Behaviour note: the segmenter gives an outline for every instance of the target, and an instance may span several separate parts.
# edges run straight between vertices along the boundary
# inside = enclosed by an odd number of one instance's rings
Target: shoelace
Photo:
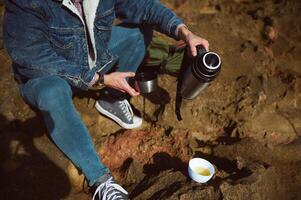
[[[132,109],[128,101],[126,100],[122,100],[124,101],[119,101],[120,107],[122,111],[125,115],[126,117],[129,121],[132,120],[132,119],[134,115]]]
[[[112,177],[105,182],[99,185],[96,190],[93,196],[92,200],[94,200],[97,195],[98,195],[99,199],[104,200],[123,200],[123,196],[120,194],[122,193],[126,195],[128,194],[126,190],[119,185],[115,183],[114,182]],[[112,191],[112,192],[110,195],[109,193]]]

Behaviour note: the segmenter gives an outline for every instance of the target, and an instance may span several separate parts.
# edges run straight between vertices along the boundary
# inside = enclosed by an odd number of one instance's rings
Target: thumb
[[[134,77],[135,75],[135,73],[133,72],[124,72],[123,74],[122,72],[122,77],[126,78],[127,77]]]

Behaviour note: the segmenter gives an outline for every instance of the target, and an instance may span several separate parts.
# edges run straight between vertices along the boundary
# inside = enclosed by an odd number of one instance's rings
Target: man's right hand
[[[127,81],[126,78],[134,77],[135,75],[135,73],[131,72],[112,72],[114,73],[106,74],[104,76],[104,85],[111,87],[120,91],[128,93],[132,96],[138,96],[140,93],[130,86]]]

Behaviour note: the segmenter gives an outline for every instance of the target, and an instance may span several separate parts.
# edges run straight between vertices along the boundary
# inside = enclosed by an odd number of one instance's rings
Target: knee
[[[71,88],[70,87],[66,80],[62,79],[58,77],[52,77],[45,81],[40,85],[40,89],[38,91],[38,96],[37,101],[38,107],[40,110],[47,111],[53,111],[58,109],[62,109],[65,105],[70,103],[72,100]]]
[[[129,37],[129,40],[134,41],[136,41],[132,43],[133,47],[134,47],[140,51],[145,52],[145,51],[150,43],[152,39],[153,35],[153,31],[152,27],[146,25],[142,25],[140,26],[135,28],[131,30],[132,32]]]
[[[133,54],[133,58],[135,57],[136,60],[142,60],[145,55],[147,47],[148,44],[145,41],[144,35],[139,32],[137,32],[133,34],[128,38],[131,38],[131,41],[134,41],[129,44],[132,46],[128,46],[129,50],[130,48]]]
[[[144,39],[142,35],[140,34],[136,34],[138,35],[132,36],[134,37],[133,41],[136,41],[132,43],[133,47],[134,48],[132,48],[136,55],[139,52],[143,54],[145,54],[147,46],[146,45],[144,41]]]

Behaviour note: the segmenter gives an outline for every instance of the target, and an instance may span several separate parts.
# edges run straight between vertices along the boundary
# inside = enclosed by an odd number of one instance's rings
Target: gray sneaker
[[[105,97],[97,101],[95,106],[98,111],[102,114],[108,117],[113,120],[117,123],[122,127],[126,129],[132,129],[140,127],[142,124],[142,118],[139,117],[134,115],[131,107],[129,103],[126,99],[122,100],[117,100],[109,97]]]
[[[128,200],[128,194],[126,190],[119,185],[115,183],[112,177],[106,181],[99,185],[95,187],[93,194],[93,196],[92,200]]]

